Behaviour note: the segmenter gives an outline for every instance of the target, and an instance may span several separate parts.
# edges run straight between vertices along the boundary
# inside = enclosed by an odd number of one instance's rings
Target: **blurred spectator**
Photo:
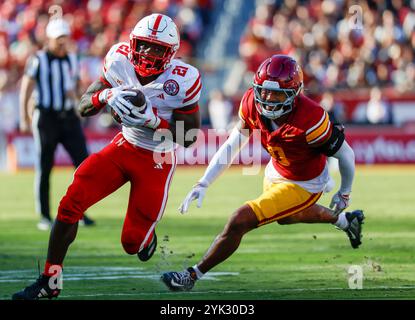
[[[254,72],[262,61],[271,55],[271,49],[266,43],[269,39],[272,30],[271,29],[273,24],[272,17],[274,10],[273,5],[265,3],[259,5],[256,9],[255,15],[249,23],[247,27],[247,31],[244,37],[241,38],[240,53],[241,57],[244,58],[247,65],[248,70]]]
[[[262,61],[271,54],[279,53],[292,55],[303,67],[306,86],[313,95],[328,89],[355,88],[369,88],[377,85],[384,86],[395,86],[400,92],[414,90],[415,2],[407,0],[379,1],[358,1],[362,16],[359,20],[360,11],[354,14],[349,13],[349,8],[357,2],[348,0],[303,1],[289,0],[271,1],[258,1],[255,14],[247,25],[245,33],[240,42],[240,53],[250,71],[254,72]]]
[[[179,8],[177,12],[175,21],[179,30],[181,31],[181,47],[179,53],[180,56],[189,58],[194,55],[194,50],[197,44],[201,37],[203,29],[203,20],[201,15],[199,15],[196,9],[197,5],[197,1],[193,0],[183,0],[183,6]]]
[[[370,124],[392,124],[393,120],[392,109],[390,104],[382,98],[382,92],[378,87],[374,87],[370,92],[370,99],[367,106],[366,113],[367,119]]]
[[[232,103],[228,100],[220,90],[213,90],[210,95],[210,100],[208,104],[208,107],[211,124],[213,129],[219,130],[222,129],[227,129],[231,123],[232,115],[233,111],[233,107]]]
[[[330,121],[335,124],[338,123],[342,124],[346,123],[346,116],[343,104],[336,102],[334,99],[333,93],[329,92],[325,92],[322,97],[322,100],[320,101],[320,105],[326,110],[329,115]]]

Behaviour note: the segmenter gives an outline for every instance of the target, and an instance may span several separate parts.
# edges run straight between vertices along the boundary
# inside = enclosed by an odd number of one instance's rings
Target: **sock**
[[[197,279],[201,279],[203,277],[204,273],[202,273],[199,269],[197,265],[195,265],[191,268],[193,268],[196,274],[197,278]]]
[[[62,272],[63,265],[55,264],[53,264],[48,261],[46,261],[43,274],[47,276],[51,276],[59,274]]]
[[[345,212],[339,213],[338,220],[333,224],[340,229],[345,230],[349,225],[349,223],[347,219],[346,220]]]

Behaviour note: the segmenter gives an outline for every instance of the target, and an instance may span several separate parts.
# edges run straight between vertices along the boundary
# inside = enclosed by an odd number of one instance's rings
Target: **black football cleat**
[[[29,300],[48,299],[57,298],[60,293],[61,289],[51,289],[49,285],[49,281],[50,277],[42,274],[35,282],[21,291],[20,291],[12,295],[12,300]]]
[[[355,210],[351,212],[346,212],[345,216],[346,216],[347,221],[349,222],[349,226],[344,230],[348,236],[352,247],[355,249],[359,247],[361,245],[362,231],[362,226],[364,218],[365,218],[362,210]]]
[[[162,282],[172,291],[190,291],[193,287],[197,279],[196,272],[191,266],[189,268],[181,272],[168,272],[164,273],[161,277]]]
[[[157,246],[157,237],[155,231],[154,234],[153,238],[151,242],[148,246],[144,248],[139,252],[137,254],[139,260],[144,262],[149,260],[153,255],[156,250]]]
[[[95,226],[96,224],[96,223],[93,219],[89,218],[86,214],[84,214],[82,219],[80,220],[80,224],[87,227]]]

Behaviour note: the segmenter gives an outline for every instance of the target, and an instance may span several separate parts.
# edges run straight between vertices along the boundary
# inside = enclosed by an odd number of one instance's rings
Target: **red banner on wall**
[[[364,130],[360,129],[354,130],[347,130],[347,140],[355,152],[356,163],[365,164],[384,164],[391,163],[398,164],[415,163],[415,133],[407,132],[401,129],[377,127],[375,130]]]
[[[356,128],[346,128],[346,134],[347,140],[355,152],[356,163],[361,164],[400,164],[415,163],[415,132],[410,132],[400,129],[388,127],[358,127]],[[215,131],[210,130],[208,139],[207,130],[203,130],[204,137],[197,142],[196,147],[192,147],[187,149],[180,147],[177,150],[177,155],[178,163],[188,165],[203,164],[207,164],[221,144],[226,138],[226,133],[218,134],[212,139],[212,133]],[[36,155],[32,136],[16,134],[8,136],[8,165],[10,169],[31,168],[34,164]],[[234,163],[247,164],[247,160],[260,161],[265,164],[269,159],[269,156],[259,144],[251,143],[242,150],[240,157],[236,159]],[[99,133],[90,133],[86,132],[88,148],[91,153],[99,151],[110,142],[117,132],[111,132],[103,134]],[[61,145],[59,146],[55,154],[55,165],[60,166],[68,166],[72,165],[70,158]]]

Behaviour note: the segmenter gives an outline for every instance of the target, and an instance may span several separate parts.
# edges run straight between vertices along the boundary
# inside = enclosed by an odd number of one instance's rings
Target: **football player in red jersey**
[[[58,214],[50,235],[47,259],[43,273],[35,283],[14,294],[12,298],[28,300],[57,297],[60,293],[60,288],[55,281],[62,271],[63,262],[70,244],[75,240],[79,221],[88,208],[115,191],[127,182],[131,185],[128,206],[121,236],[121,243],[126,253],[138,256],[139,260],[148,261],[156,251],[157,241],[155,227],[162,217],[166,206],[170,184],[176,167],[175,142],[187,147],[194,142],[196,137],[192,136],[190,141],[183,139],[190,130],[200,128],[200,117],[198,103],[202,86],[200,74],[196,68],[174,57],[180,46],[180,37],[177,27],[171,18],[161,14],[152,14],[140,20],[130,34],[130,43],[116,43],[106,55],[101,78],[94,82],[82,97],[79,108],[82,116],[91,116],[96,114],[107,105],[118,115],[122,123],[122,131],[103,149],[87,158],[75,172],[73,181],[59,204]],[[145,110],[132,105],[125,97],[135,95],[128,87],[133,87],[143,92],[146,97]]]
[[[208,251],[199,263],[181,272],[167,272],[162,275],[163,282],[173,291],[190,290],[198,279],[211,269],[226,259],[236,251],[244,234],[257,227],[276,221],[280,224],[307,223],[329,223],[346,232],[354,249],[361,245],[361,225],[364,219],[363,211],[342,212],[348,207],[354,174],[354,152],[345,140],[343,130],[332,124],[323,108],[301,93],[303,86],[303,76],[301,68],[293,58],[285,55],[274,55],[263,62],[255,74],[253,87],[247,90],[242,99],[239,112],[240,120],[226,141],[212,158],[204,175],[188,194],[179,209],[183,214],[187,211],[190,203],[197,199],[199,208],[207,188],[231,163],[254,130],[260,130],[262,146],[271,154],[271,159],[265,170],[263,193],[256,199],[247,202],[232,215],[221,234],[217,236]],[[327,157],[338,158],[341,177],[341,185],[339,191],[333,197],[329,208],[316,204],[322,193],[330,191],[334,184],[328,173]],[[228,159],[230,150],[231,161],[226,163],[223,159]]]

